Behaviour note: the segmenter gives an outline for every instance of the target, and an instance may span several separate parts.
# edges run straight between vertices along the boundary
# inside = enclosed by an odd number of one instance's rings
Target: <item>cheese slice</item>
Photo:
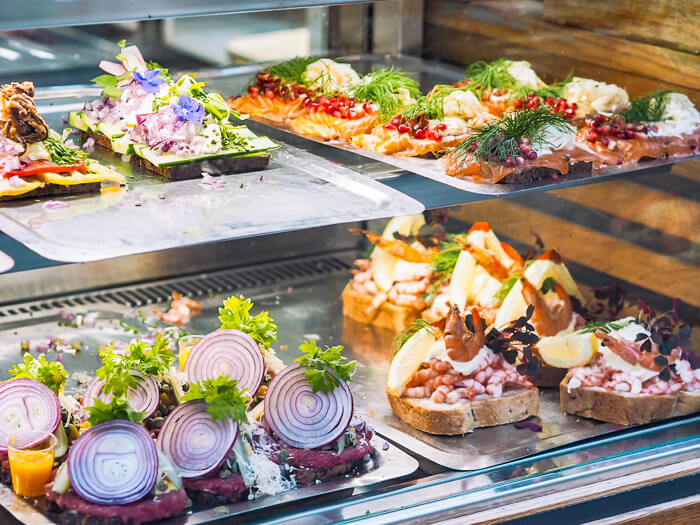
[[[107,180],[119,183],[125,182],[123,176],[115,171],[108,168],[94,161],[88,161],[89,173],[83,173],[76,171],[68,174],[52,173],[45,173],[37,174],[36,178],[41,181],[47,183],[68,186],[80,184],[87,184],[101,182]]]
[[[27,177],[20,179],[23,183],[21,185],[15,186],[10,183],[10,179],[0,178],[0,197],[9,196],[16,196],[25,194],[44,186],[44,183],[32,177]]]

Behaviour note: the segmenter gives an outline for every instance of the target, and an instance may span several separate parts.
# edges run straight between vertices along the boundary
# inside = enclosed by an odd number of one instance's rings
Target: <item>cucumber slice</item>
[[[267,137],[256,137],[252,135],[256,138],[249,139],[248,146],[245,150],[226,150],[215,153],[188,157],[184,157],[174,154],[159,154],[147,146],[139,144],[133,145],[134,153],[155,165],[160,167],[180,165],[214,158],[236,156],[244,156],[253,153],[270,150],[279,146]]]
[[[119,137],[112,137],[111,142],[111,147],[114,152],[118,154],[126,155],[130,155],[134,153],[134,144],[129,141],[128,137],[126,135]]]
[[[99,122],[95,127],[96,131],[112,139],[118,138],[126,135],[126,132],[119,127],[112,124],[107,123],[103,122]]]
[[[79,112],[71,111],[69,114],[69,124],[79,130],[84,132],[88,132],[88,128],[84,120],[84,112]]]

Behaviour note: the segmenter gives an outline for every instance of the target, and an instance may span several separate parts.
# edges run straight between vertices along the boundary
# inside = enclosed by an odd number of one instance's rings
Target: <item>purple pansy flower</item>
[[[161,73],[160,69],[148,69],[141,73],[137,71],[133,71],[133,78],[138,81],[147,93],[155,93],[159,92],[161,87],[165,84],[165,80],[163,78],[159,78]]]
[[[182,94],[179,99],[179,104],[172,104],[173,109],[179,121],[187,121],[197,123],[201,122],[203,120],[205,113],[204,107],[195,99]]]

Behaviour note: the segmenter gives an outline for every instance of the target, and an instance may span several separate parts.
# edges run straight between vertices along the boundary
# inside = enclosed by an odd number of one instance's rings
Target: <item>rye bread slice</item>
[[[200,161],[189,162],[180,165],[160,167],[155,165],[149,161],[136,155],[131,156],[132,163],[138,167],[152,172],[173,181],[186,180],[200,178],[203,171],[211,175],[229,174],[261,170],[268,166],[270,162],[270,155],[262,152],[249,155],[222,157],[208,159]],[[92,137],[96,144],[111,151],[111,142],[106,136],[92,132],[82,132],[83,138]]]
[[[517,422],[537,414],[539,407],[538,389],[517,386],[505,391],[502,396],[497,398],[486,395],[478,395],[473,400],[464,399],[454,404],[442,403],[435,403],[428,398],[420,399],[400,397],[387,389],[387,395],[394,414],[413,427],[430,434],[441,435],[462,435],[472,431],[476,428],[494,426]]]
[[[676,407],[678,414],[685,415],[692,414],[700,411],[700,392],[692,392],[680,391],[678,394],[678,399]]]
[[[581,387],[568,391],[569,377],[565,377],[560,386],[560,397],[561,409],[565,413],[625,426],[630,425],[647,423],[657,419],[662,419],[672,417],[676,408],[678,396],[677,394],[662,395],[644,394],[635,394],[614,391],[598,387]]]
[[[61,196],[82,194],[89,193],[99,193],[101,186],[100,182],[69,185],[45,184],[44,186],[20,195],[8,196],[0,196],[0,202],[12,201],[16,200],[52,196]]]
[[[366,315],[365,310],[372,304],[373,297],[368,295],[361,294],[353,289],[351,283],[348,283],[342,293],[343,307],[343,315],[359,322],[371,324],[398,332],[405,330],[411,323],[420,317],[421,312],[410,308],[394,305],[385,301],[372,315]]]
[[[575,162],[569,166],[569,171],[566,175],[553,168],[543,167],[535,167],[523,170],[513,172],[502,179],[500,183],[519,184],[533,182],[554,177],[552,176],[561,177],[571,175],[581,176],[579,175],[589,176],[592,174],[593,162]]]

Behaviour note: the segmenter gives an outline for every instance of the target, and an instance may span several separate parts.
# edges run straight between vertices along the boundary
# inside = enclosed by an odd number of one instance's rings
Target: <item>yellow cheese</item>
[[[22,184],[18,186],[14,186],[10,184],[10,180],[5,178],[0,178],[0,197],[9,196],[16,196],[25,194],[44,186],[44,183],[32,177],[27,177],[20,179],[22,180]]]

